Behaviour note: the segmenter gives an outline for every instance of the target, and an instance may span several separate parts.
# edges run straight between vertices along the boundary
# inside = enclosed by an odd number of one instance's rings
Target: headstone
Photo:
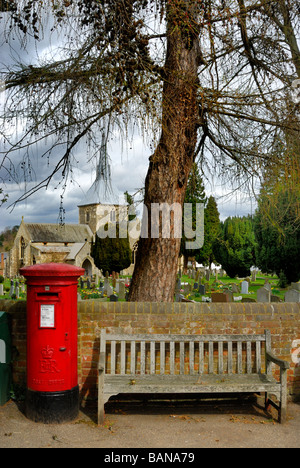
[[[107,293],[107,291],[110,286],[109,280],[110,279],[106,278],[104,280],[104,293]]]
[[[300,291],[293,289],[291,289],[287,291],[285,295],[285,302],[292,303],[299,303],[300,301]]]
[[[14,286],[14,282],[12,279],[11,281],[10,294],[9,292],[10,298],[15,292]]]
[[[16,298],[19,299],[20,295],[20,291],[19,284],[20,283],[16,282],[16,286],[15,290]]]
[[[199,286],[198,291],[200,295],[204,295],[206,294],[205,285],[201,284],[199,284]]]
[[[228,289],[224,289],[223,292],[225,294],[228,296],[229,300],[228,302],[234,302],[234,298],[233,293],[232,291]]]
[[[206,270],[205,275],[206,281],[210,281],[210,271],[208,270]]]
[[[256,280],[257,270],[252,270],[251,275],[251,280],[252,282],[256,282]]]
[[[224,270],[222,269],[220,269],[219,272],[219,278],[223,278],[224,274]]]
[[[194,290],[198,290],[199,286],[200,285],[196,282],[195,281],[193,288]]]
[[[261,287],[257,292],[257,302],[262,303],[270,303],[271,301],[271,293],[269,289],[264,287]]]
[[[118,302],[118,296],[114,294],[110,295],[110,302]]]
[[[181,294],[176,294],[175,298],[175,302],[182,302],[183,300],[184,299],[185,299],[183,295]]]
[[[267,280],[264,285],[264,288],[270,291],[271,294],[271,286]]]
[[[191,291],[191,285],[189,283],[185,283],[184,286],[184,293],[185,295],[190,293]]]
[[[126,293],[125,287],[125,283],[124,281],[120,281],[119,286],[119,295],[118,293],[119,300],[125,300],[125,291]]]
[[[271,302],[275,303],[279,303],[282,302],[279,296],[273,295],[272,293],[271,298]]]
[[[226,303],[230,302],[229,299],[229,295],[225,293],[213,293],[211,294],[212,302],[215,303]]]
[[[3,284],[1,282],[0,287],[0,296],[3,296],[4,294]]]
[[[113,289],[109,284],[106,291],[107,297],[111,297],[109,296],[113,295]]]
[[[249,292],[249,282],[247,281],[243,281],[241,285],[241,294],[248,294]]]
[[[232,289],[232,292],[236,294],[239,294],[240,292],[240,290],[237,284],[236,283],[232,283],[231,285]]]

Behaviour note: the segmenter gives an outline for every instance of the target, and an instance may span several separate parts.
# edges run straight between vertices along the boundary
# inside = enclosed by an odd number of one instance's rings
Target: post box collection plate
[[[40,309],[40,328],[55,328],[55,305],[41,304]]]

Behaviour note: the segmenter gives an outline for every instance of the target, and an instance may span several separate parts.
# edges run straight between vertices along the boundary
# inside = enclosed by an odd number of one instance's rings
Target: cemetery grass
[[[276,275],[257,275],[256,282],[249,282],[249,294],[234,293],[233,295],[234,297],[249,298],[257,300],[257,291],[264,286],[265,282],[268,281],[271,286],[272,294],[278,296],[284,303],[284,297],[286,292],[288,288],[282,289],[278,287],[278,283],[279,279]],[[205,282],[206,286],[206,297],[210,297],[212,292],[217,292],[222,293],[226,289],[231,289],[230,285],[235,284],[241,289],[241,284],[244,278],[232,278],[225,276],[220,279],[216,279],[215,277],[212,277],[209,282]],[[188,299],[193,300],[196,302],[202,302],[202,296],[198,294],[194,294],[193,292],[189,295]],[[193,288],[194,280],[185,275],[183,275],[181,279],[182,283],[190,283]]]
[[[282,289],[277,286],[279,280],[277,276],[265,275],[258,275],[255,282],[250,282],[249,287],[249,294],[245,295],[237,293],[234,293],[234,297],[257,299],[257,290],[264,286],[267,279],[272,289],[272,294],[279,296],[284,303],[284,297],[287,289]],[[212,292],[223,292],[224,289],[230,288],[230,285],[237,284],[241,290],[241,283],[244,279],[230,278],[227,276],[217,280],[212,276],[209,282],[206,282],[207,290],[206,297],[210,297]],[[101,298],[101,296],[96,289],[86,290],[87,289],[82,290],[78,287],[78,291],[81,295],[83,300],[92,299],[97,300]],[[9,293],[10,291],[10,280],[6,278],[3,284],[5,294],[0,297],[2,299],[10,299]],[[193,300],[196,302],[202,302],[202,295],[191,293],[189,294],[188,299]],[[182,283],[190,283],[193,288],[194,280],[185,275],[183,275],[181,279]],[[21,293],[18,300],[26,300],[26,294]],[[103,296],[102,301],[109,300],[109,299]]]

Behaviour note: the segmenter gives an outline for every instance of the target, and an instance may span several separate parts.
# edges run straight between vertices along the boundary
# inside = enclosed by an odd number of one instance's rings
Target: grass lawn
[[[257,300],[257,293],[258,289],[262,288],[267,280],[271,286],[272,290],[272,294],[280,297],[280,299],[284,301],[284,297],[287,289],[281,289],[277,286],[278,282],[278,276],[262,275],[257,275],[256,281],[249,284],[249,294],[245,295],[238,293],[234,293],[233,296],[236,297],[249,298]],[[211,297],[211,292],[222,292],[226,289],[231,289],[231,285],[234,284],[238,285],[240,290],[243,279],[231,278],[226,276],[217,280],[213,276],[210,280],[208,284],[206,281],[206,297]],[[189,283],[193,285],[195,281],[187,276],[183,276],[181,279],[182,283]],[[202,302],[202,296],[192,293],[189,297],[189,299]]]
[[[284,301],[284,296],[286,292],[286,289],[281,289],[277,286],[278,280],[277,276],[261,275],[257,275],[256,281],[249,284],[249,294],[245,295],[234,293],[234,297],[246,297],[257,300],[257,290],[264,286],[267,279],[272,289],[272,294],[280,297],[280,299]],[[211,297],[211,292],[223,292],[224,289],[231,289],[231,285],[235,283],[241,288],[241,282],[244,280],[238,279],[233,279],[226,276],[217,280],[213,276],[207,284],[206,282],[206,297]],[[88,299],[99,299],[101,296],[99,292],[94,289],[90,290],[86,290],[77,289],[83,300]],[[2,299],[10,299],[9,295],[10,287],[10,280],[6,278],[3,285],[5,294],[0,297]],[[202,302],[202,295],[191,293],[188,298],[197,302]],[[189,283],[193,286],[195,281],[187,276],[183,275],[181,279],[182,283]],[[26,300],[26,295],[21,293],[19,300]]]

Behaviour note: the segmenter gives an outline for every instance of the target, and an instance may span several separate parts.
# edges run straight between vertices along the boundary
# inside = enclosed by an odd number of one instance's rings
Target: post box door
[[[50,293],[36,292],[33,309],[28,316],[28,357],[30,364],[28,372],[28,389],[42,392],[61,391],[73,389],[78,383],[77,378],[77,318],[72,311],[73,307],[69,300],[62,305],[61,291],[53,291]]]

